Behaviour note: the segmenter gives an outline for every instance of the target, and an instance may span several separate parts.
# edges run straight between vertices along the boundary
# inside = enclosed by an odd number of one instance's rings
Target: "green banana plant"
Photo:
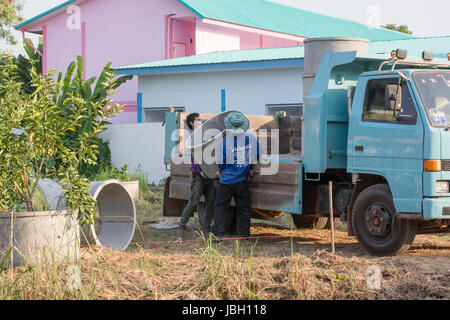
[[[122,110],[122,106],[115,105],[111,97],[116,93],[118,88],[134,76],[124,76],[118,77],[114,75],[111,61],[106,65],[98,77],[92,77],[88,79],[84,80],[84,65],[82,57],[78,56],[76,61],[70,63],[64,75],[60,72],[58,75],[56,93],[54,97],[54,101],[60,108],[63,113],[71,114],[73,108],[80,107],[77,105],[67,105],[68,98],[76,94],[79,99],[79,103],[85,107],[86,112],[77,120],[79,124],[79,129],[75,131],[70,135],[66,137],[65,145],[69,147],[77,147],[84,143],[94,143],[96,146],[95,155],[86,162],[81,162],[79,170],[80,174],[88,178],[94,176],[101,168],[111,166],[111,154],[108,144],[97,136],[106,129],[106,125],[111,118],[119,115]],[[95,132],[95,136],[91,137],[85,136],[89,132]],[[100,122],[95,120],[102,118]]]

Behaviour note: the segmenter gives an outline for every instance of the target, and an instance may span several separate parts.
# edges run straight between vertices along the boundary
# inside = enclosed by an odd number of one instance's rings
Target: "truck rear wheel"
[[[413,242],[417,231],[417,222],[415,221],[397,219],[395,215],[395,207],[393,201],[392,195],[388,186],[384,184],[379,184],[370,187],[363,191],[358,197],[354,205],[352,212],[352,225],[354,233],[360,244],[370,255],[379,256],[392,256],[407,251]]]
[[[334,227],[335,231],[341,224],[341,219],[339,217],[335,217],[333,220]],[[331,225],[330,220],[331,219],[327,218],[327,222],[326,227],[327,229],[331,229]]]
[[[303,229],[307,228],[311,229],[320,230],[324,229],[327,225],[328,221],[328,217],[317,217],[313,215],[301,215],[293,214],[292,216],[294,224],[298,229]]]
[[[237,220],[235,207],[229,207],[229,212],[225,220],[225,232],[231,235],[238,235],[237,228]],[[198,212],[198,218],[201,226],[203,226],[205,222],[205,203],[199,203],[198,208],[197,206]],[[211,220],[211,230],[214,223],[214,218],[215,220],[214,213]]]

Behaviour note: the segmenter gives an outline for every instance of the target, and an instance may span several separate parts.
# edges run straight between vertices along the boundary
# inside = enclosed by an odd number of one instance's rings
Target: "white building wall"
[[[197,18],[196,27],[196,55],[222,51],[236,50],[240,50],[241,48],[240,32],[239,31],[216,26],[203,23]]]
[[[235,109],[249,115],[265,115],[265,104],[283,104],[302,103],[303,99],[302,92],[302,79],[303,67],[291,67],[289,68],[270,68],[255,70],[246,70],[211,72],[204,72],[177,74],[139,76],[139,90],[143,95],[143,108],[180,107],[185,107],[187,112],[212,113],[221,113],[221,90],[225,88],[227,110]]]

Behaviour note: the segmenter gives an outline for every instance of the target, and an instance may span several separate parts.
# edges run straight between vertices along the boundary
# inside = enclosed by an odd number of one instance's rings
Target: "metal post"
[[[14,220],[15,210],[13,209],[11,214],[10,227],[10,255],[11,271],[14,267],[14,239],[13,241],[14,233]]]
[[[331,238],[331,244],[332,252],[334,255],[335,251],[334,230],[334,223],[333,204],[333,183],[331,180],[329,183],[329,206],[330,218]]]

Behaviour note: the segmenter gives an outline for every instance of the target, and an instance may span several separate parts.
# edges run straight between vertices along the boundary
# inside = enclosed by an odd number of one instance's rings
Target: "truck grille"
[[[442,171],[450,171],[450,160],[442,160]]]

